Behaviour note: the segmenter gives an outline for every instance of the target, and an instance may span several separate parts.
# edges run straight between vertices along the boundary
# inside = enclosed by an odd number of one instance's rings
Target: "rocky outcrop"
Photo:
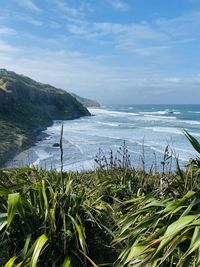
[[[81,97],[73,93],[69,93],[78,100],[83,106],[88,107],[100,107],[100,103],[97,102],[97,101]]]

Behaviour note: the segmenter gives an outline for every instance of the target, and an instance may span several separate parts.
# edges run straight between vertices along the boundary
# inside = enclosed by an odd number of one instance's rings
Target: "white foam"
[[[175,151],[178,151],[187,153],[189,155],[193,155],[195,151],[196,150],[186,149],[175,147]]]
[[[154,115],[158,115],[156,114],[160,115],[164,115],[169,114],[169,112],[165,110],[163,111],[159,111],[149,112],[151,111],[147,112],[139,112],[139,114],[146,115],[152,115],[150,114]]]
[[[165,151],[152,146],[150,146],[151,149],[159,153],[163,154],[164,152]]]
[[[81,154],[84,154],[84,152],[80,145],[79,145],[76,143],[72,141],[70,141],[68,142],[79,150]]]
[[[137,116],[140,114],[136,113],[128,112],[112,111],[102,109],[96,108],[94,109],[89,109],[90,112],[95,115],[105,115],[103,114],[116,117],[119,116],[126,116],[128,115],[133,116]]]
[[[194,136],[200,137],[200,133],[192,132],[189,133]]]
[[[92,160],[87,160],[79,162],[76,162],[72,164],[68,164],[64,165],[64,171],[86,171],[91,170],[91,171],[95,169],[94,162],[93,158]]]
[[[136,151],[134,150],[128,149],[128,151],[134,154],[141,155],[141,152]]]
[[[169,110],[167,109],[165,110],[158,111],[154,111],[150,112],[152,111],[144,112],[139,112],[139,114],[146,115],[161,115],[176,114],[181,114],[181,112]]]
[[[145,129],[155,131],[153,132],[158,132],[169,133],[174,134],[183,135],[183,134],[182,130],[181,130],[177,128],[171,127],[145,127]]]
[[[185,124],[196,125],[200,125],[200,121],[190,120],[178,120],[178,122],[180,122],[184,124],[187,123]]]
[[[106,122],[96,121],[97,124],[99,124],[108,126],[117,127],[121,125],[118,123],[113,123],[115,122],[110,123]]]
[[[149,117],[155,119],[165,119],[163,120],[168,119],[172,120],[170,119],[175,120],[176,120],[176,117],[170,116],[164,116],[150,115],[144,115],[144,117]]]
[[[36,166],[40,164],[41,161],[48,159],[52,157],[53,156],[45,151],[46,150],[40,149],[34,149],[34,151],[38,158],[30,165],[32,165]]]

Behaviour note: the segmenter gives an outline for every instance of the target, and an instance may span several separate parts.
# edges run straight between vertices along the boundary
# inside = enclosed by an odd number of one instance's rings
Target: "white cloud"
[[[58,11],[61,11],[72,17],[78,17],[82,16],[82,15],[81,11],[77,8],[75,8],[70,5],[65,1],[61,0],[54,0],[51,2],[55,4],[54,5],[60,10]]]
[[[117,10],[122,11],[126,11],[130,9],[130,6],[128,4],[121,0],[111,0],[111,3],[113,7]]]
[[[135,53],[142,56],[152,56],[153,54],[157,54],[163,51],[164,49],[164,51],[170,49],[170,47],[166,45],[161,45],[163,46],[157,46],[141,47],[139,48],[127,47],[128,50],[133,52],[134,53]]]
[[[62,27],[62,24],[59,23],[55,21],[51,21],[50,20],[49,25],[52,29],[58,29]]]
[[[33,17],[26,14],[16,14],[16,19],[23,21],[24,21],[35,26],[40,26],[44,24],[44,22],[38,19],[36,19]]]
[[[9,25],[10,23],[11,22],[16,23],[16,21],[24,21],[35,26],[40,26],[44,24],[45,23],[41,20],[33,16],[23,12],[14,10],[9,10],[9,9],[5,11],[5,13],[0,15],[0,20],[2,24],[7,25],[5,24]]]
[[[181,16],[170,19],[165,19],[163,18],[156,21],[157,25],[161,31],[165,32],[171,35],[174,39],[181,38],[186,38],[193,37],[191,38],[199,37],[200,35],[200,12],[196,12],[188,13]]]
[[[115,48],[125,50],[143,56],[148,56],[155,53],[157,48],[159,51],[169,49],[170,47],[167,42],[171,41],[170,36],[163,32],[153,28],[150,24],[146,23],[139,23],[125,24],[105,22],[97,23],[90,23],[83,21],[79,21],[76,23],[69,23],[67,26],[68,31],[73,35],[83,39],[89,40],[89,41],[97,39],[97,40],[102,39],[106,44],[106,40],[109,44],[111,40]]]
[[[96,57],[88,57],[79,53],[78,51],[69,51],[61,50],[55,51],[29,48],[25,51],[14,49],[11,45],[0,42],[0,57],[1,66],[29,76],[41,82],[48,83],[53,85],[79,94],[86,97],[95,98],[101,102],[123,102],[130,101],[126,103],[135,102],[142,103],[144,100],[144,96],[152,98],[174,93],[175,92],[181,94],[181,99],[186,95],[190,95],[191,91],[195,94],[199,95],[200,79],[200,75],[172,75],[159,69],[159,72],[154,66],[146,67],[140,67],[134,64],[126,66],[113,64],[108,65],[100,60]],[[15,52],[14,58],[10,52]],[[24,57],[22,53],[27,53]],[[1,56],[2,51],[4,56]],[[113,92],[115,96],[113,99]]]
[[[93,22],[89,22],[82,20],[75,20],[68,24],[67,27],[68,31],[73,35],[79,38],[87,40],[91,42],[95,40],[100,41],[100,40],[104,41],[104,44],[112,42],[114,48],[119,49],[142,56],[159,56],[159,53],[169,53],[169,49],[173,49],[173,47],[191,42],[197,41],[200,36],[200,12],[196,12],[188,13],[181,16],[170,19],[166,19],[162,18],[157,20],[151,24],[146,22],[125,24],[106,22],[97,23]]]
[[[114,23],[109,23],[105,22],[99,23],[89,23],[85,21],[77,21],[77,23],[76,24],[70,23],[67,26],[69,32],[73,34],[82,36],[86,38],[97,37],[101,37],[111,35],[109,36],[113,37],[113,35],[118,35],[126,31],[128,26],[120,24]]]
[[[34,12],[41,12],[42,10],[31,0],[14,0],[18,5],[26,9],[30,10]]]
[[[0,52],[9,53],[15,53],[20,51],[21,49],[15,47],[10,45],[10,44],[7,43],[1,40],[0,41]],[[1,59],[0,57],[0,61],[1,63]]]
[[[0,35],[16,35],[17,33],[17,31],[11,28],[7,27],[0,27]]]
[[[161,53],[168,52],[169,49],[179,45],[197,41],[200,36],[200,12],[197,11],[184,14],[181,16],[175,17],[171,19],[166,19],[162,18],[157,20],[153,23],[149,23],[145,22],[125,24],[120,23],[104,22],[99,23],[93,22],[88,22],[84,20],[75,20],[68,23],[67,28],[70,33],[76,37],[87,40],[91,42],[95,40],[100,41],[100,40],[104,41],[104,44],[112,42],[113,46],[117,49],[121,49],[142,56],[149,56]]]
[[[127,31],[131,26],[132,25],[127,25],[115,23],[106,22],[96,23],[89,23],[85,21],[78,21],[78,23],[76,24],[68,24],[68,29],[71,33],[79,35],[84,35],[86,38],[94,36],[94,37],[110,35],[119,35],[119,34],[127,32]]]

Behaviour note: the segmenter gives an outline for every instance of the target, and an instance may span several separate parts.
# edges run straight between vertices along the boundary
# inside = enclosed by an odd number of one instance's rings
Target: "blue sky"
[[[153,103],[200,103],[200,0],[0,0],[1,11],[0,16],[0,68],[6,68],[29,76],[35,79],[76,93],[80,95],[98,100],[103,104],[116,103],[130,104]]]

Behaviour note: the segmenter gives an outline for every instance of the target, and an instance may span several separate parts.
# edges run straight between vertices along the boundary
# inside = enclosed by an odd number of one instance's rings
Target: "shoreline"
[[[53,126],[55,120],[53,120],[44,127],[39,127],[30,133],[31,132],[27,132],[26,140],[22,141],[22,145],[16,149],[10,150],[7,154],[9,153],[9,156],[6,156],[7,159],[6,160],[3,164],[0,164],[0,169],[3,168],[15,168],[20,165],[15,166],[14,162],[18,162],[19,164],[20,159],[16,159],[19,157],[21,158],[20,154],[24,155],[24,154],[28,156],[30,151],[31,153],[29,154],[33,154],[33,148],[38,141],[42,141],[49,137],[50,135],[44,132],[45,130],[46,132],[47,128]],[[74,120],[78,119],[82,117],[92,116],[93,115],[89,115],[85,116],[74,116],[76,117],[69,116],[71,117],[64,119],[67,120]],[[23,157],[22,160],[24,159]],[[22,165],[25,166],[27,165]]]
[[[52,127],[50,126],[52,125],[48,126],[44,129],[36,136],[35,141],[36,142],[31,142],[29,147],[20,151],[4,164],[5,166],[3,167],[8,168],[14,168],[18,167],[29,166],[30,164],[27,165],[25,162],[25,158],[26,159],[28,163],[30,160],[34,158],[34,148],[36,144],[38,141],[42,141],[46,139],[50,135],[44,132],[48,127]]]
[[[37,141],[43,140],[49,135],[43,132],[49,127],[53,125],[53,123],[51,124],[49,124],[45,127],[40,127],[34,131],[30,137],[27,136],[27,138],[26,143],[22,143],[22,146],[17,148],[12,151],[9,151],[9,154],[12,156],[8,156],[8,158],[1,166],[0,164],[0,168],[13,168],[17,166],[12,166],[15,161],[16,163],[16,159],[21,153],[25,153],[25,154],[34,147]],[[29,133],[26,134],[29,135]],[[17,161],[18,163],[18,160]]]

